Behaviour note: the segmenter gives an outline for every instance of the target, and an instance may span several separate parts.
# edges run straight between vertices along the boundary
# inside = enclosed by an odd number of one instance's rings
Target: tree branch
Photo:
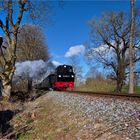
[[[114,63],[109,61],[106,59],[105,58],[102,53],[100,53],[96,51],[94,51],[96,55],[97,54],[99,56],[100,60],[96,58],[96,60],[105,65],[109,67],[113,67],[112,68],[116,74],[117,71],[117,68],[115,64]]]
[[[14,27],[12,16],[13,12],[12,4],[12,0],[9,0],[8,3],[8,18],[12,27]]]
[[[21,22],[21,21],[23,14],[23,13],[25,9],[24,10],[25,5],[28,0],[25,0],[21,1],[23,0],[18,0],[18,4],[20,9],[19,12],[19,13],[16,24],[15,25],[16,31],[18,29]]]
[[[9,39],[10,42],[10,34],[7,27],[3,24],[2,20],[0,18],[0,26],[3,31],[5,34]]]

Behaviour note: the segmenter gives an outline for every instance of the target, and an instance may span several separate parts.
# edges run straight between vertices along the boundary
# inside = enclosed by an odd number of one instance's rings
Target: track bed
[[[79,120],[81,117],[83,121],[89,120],[80,128],[79,137],[83,135],[81,134],[86,132],[84,131],[88,131],[86,138],[91,139],[101,139],[99,140],[106,139],[111,139],[113,136],[113,139],[124,140],[128,139],[128,140],[132,139],[133,140],[139,140],[140,138],[140,100],[139,98],[119,96],[115,97],[112,94],[111,96],[105,95],[104,96],[95,94],[93,95],[76,93],[64,92],[60,92],[52,91],[48,96],[52,98],[54,102],[66,107],[75,111],[79,114],[79,118],[77,121],[77,125],[80,125]]]

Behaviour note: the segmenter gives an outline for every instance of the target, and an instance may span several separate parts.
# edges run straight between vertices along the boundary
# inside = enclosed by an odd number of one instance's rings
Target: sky
[[[89,32],[90,34],[90,29],[88,25],[89,20],[93,18],[100,18],[103,12],[108,11],[118,11],[122,10],[128,12],[129,12],[130,4],[128,0],[114,1],[116,0],[106,0],[102,1],[100,0],[96,1],[92,0],[93,1],[65,1],[64,6],[65,7],[61,8],[56,4],[56,6],[54,9],[55,14],[57,14],[53,17],[54,19],[54,24],[51,26],[46,27],[46,31],[47,41],[49,48],[49,50],[52,56],[53,61],[60,63],[69,63],[71,56],[77,55],[79,58],[80,62],[83,67],[84,75],[88,72],[89,68],[87,67],[86,63],[83,58],[84,44],[90,41]]]
[[[79,64],[81,64],[83,68],[84,74],[86,74],[89,70],[85,61],[84,56],[85,47],[84,44],[89,42],[90,40],[90,35],[89,37],[90,29],[88,23],[92,18],[96,19],[101,17],[103,12],[110,11],[124,11],[128,13],[129,13],[130,8],[130,4],[129,0],[92,0],[88,1],[73,0],[72,1],[68,0],[64,0],[64,4],[62,8],[59,6],[58,1],[51,1],[53,5],[53,14],[51,18],[51,24],[46,24],[46,26],[42,28],[46,37],[46,42],[48,45],[50,55],[51,53],[52,61],[56,64],[69,64],[69,62],[71,58],[71,56],[77,56],[79,60]],[[136,6],[140,6],[140,0],[136,0]],[[1,31],[0,29],[0,34],[2,34]]]

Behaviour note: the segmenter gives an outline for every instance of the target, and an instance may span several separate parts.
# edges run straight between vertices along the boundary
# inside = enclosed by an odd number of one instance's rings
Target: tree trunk
[[[11,68],[13,69],[8,69],[3,73],[2,86],[2,95],[8,97],[9,98],[11,93],[12,85],[12,79],[14,72],[14,67]],[[10,64],[8,68],[11,67]]]
[[[2,97],[2,91],[3,87],[2,83],[2,79],[0,79],[0,97]]]
[[[3,1],[4,8],[6,5],[6,9],[5,9],[7,12],[5,16],[5,25],[1,19],[0,20],[0,27],[3,31],[4,32],[8,43],[8,48],[7,46],[6,51],[7,53],[5,55],[6,57],[3,56],[4,62],[5,62],[4,65],[3,72],[0,72],[0,77],[2,84],[1,92],[3,95],[4,96],[8,96],[9,98],[11,91],[12,79],[14,74],[15,68],[16,54],[17,36],[18,30],[20,26],[22,18],[23,18],[23,14],[25,11],[25,7],[28,2],[27,0],[18,0],[18,6],[19,14],[17,16],[17,20],[13,20],[14,6],[14,1],[12,0],[8,0],[4,2]]]
[[[123,80],[117,79],[117,84],[116,91],[117,93],[121,93],[123,84]]]
[[[130,39],[129,54],[129,58],[130,66],[129,64],[130,70],[129,85],[129,93],[134,93],[134,66],[133,62],[134,54],[133,42],[134,34],[134,21],[135,23],[134,16],[134,1],[136,0],[131,0],[131,26],[130,35]]]
[[[2,88],[1,90],[2,96],[5,96],[9,98],[11,93],[12,85],[12,79],[15,71],[15,67],[16,55],[15,56],[16,48],[16,35],[13,35],[12,40],[8,45],[9,45],[8,48],[9,52],[8,56],[8,60],[5,61],[5,64],[3,73],[0,74],[2,84]]]
[[[118,66],[117,75],[117,85],[116,89],[117,93],[119,93],[123,90],[122,89],[125,77],[125,63],[124,59],[125,61],[124,57],[122,58],[121,59]]]
[[[12,79],[15,69],[14,65],[13,67],[12,58],[10,61],[6,63],[5,68],[4,74],[3,72],[1,78],[2,79],[1,82],[2,82],[2,86],[1,91],[2,91],[2,95],[8,97],[9,98],[11,93],[12,85]]]
[[[5,97],[9,98],[11,93],[11,84],[6,84],[8,85],[4,85],[2,91],[2,95]]]

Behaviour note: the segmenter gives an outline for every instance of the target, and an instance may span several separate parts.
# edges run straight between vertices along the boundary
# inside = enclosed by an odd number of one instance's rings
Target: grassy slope
[[[30,122],[29,120],[31,119],[27,118],[26,117],[26,122],[30,123],[29,125],[33,126],[32,127],[32,129],[30,131],[21,133],[18,138],[18,140],[22,140],[29,139],[27,140],[39,139],[44,140],[42,139],[53,140],[59,140],[60,138],[69,139],[75,139],[74,133],[75,135],[78,131],[76,124],[72,118],[74,114],[68,110],[66,108],[67,112],[65,114],[65,108],[55,104],[53,102],[50,98],[47,102],[42,100],[42,101],[39,102],[37,106],[40,107],[37,111],[36,109],[36,116],[33,121]],[[31,106],[32,110],[35,110],[32,108]]]
[[[24,132],[23,132],[18,136],[18,140],[75,140],[79,139],[84,140],[93,140],[95,136],[98,136],[102,131],[107,129],[107,126],[99,120],[95,120],[94,124],[93,121],[87,117],[83,117],[86,115],[81,112],[78,112],[74,110],[72,110],[67,107],[54,102],[54,99],[50,98],[46,98],[46,96],[42,97],[38,100],[27,105],[27,107],[24,113],[22,114],[21,113],[21,119],[24,115],[23,114],[25,114],[29,111],[30,113],[31,111],[36,113],[35,117],[32,122],[28,120],[32,120],[28,117],[25,117],[26,120],[24,120],[28,125],[32,126],[32,129],[28,131]],[[113,140],[121,140],[121,138],[119,135],[109,134],[110,138],[111,136]],[[106,136],[103,138],[104,136],[103,134],[102,140],[109,136]],[[92,130],[95,126],[96,131]],[[88,126],[92,126],[90,127],[88,129]],[[109,139],[107,140],[111,140],[111,138]]]

